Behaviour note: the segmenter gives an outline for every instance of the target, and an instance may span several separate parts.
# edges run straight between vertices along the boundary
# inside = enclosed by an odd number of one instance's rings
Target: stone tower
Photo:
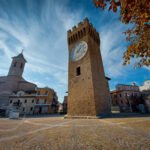
[[[8,76],[15,76],[22,77],[22,76],[24,69],[26,61],[22,53],[21,53],[17,56],[11,58],[13,59],[8,73]]]
[[[110,102],[109,91],[107,87],[107,82],[105,78],[104,70],[100,51],[100,40],[98,32],[96,32],[96,30],[92,25],[87,18],[85,18],[83,23],[80,22],[76,28],[75,25],[72,29],[67,32],[68,41],[69,57],[69,61],[68,84],[68,112],[67,117],[80,116],[98,116],[103,114],[110,113]]]

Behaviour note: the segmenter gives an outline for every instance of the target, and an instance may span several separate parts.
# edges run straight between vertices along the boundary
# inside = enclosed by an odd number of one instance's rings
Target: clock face
[[[70,55],[70,59],[75,62],[76,61],[77,61],[84,57],[88,49],[88,46],[86,42],[85,41],[81,41],[75,45],[72,49]]]

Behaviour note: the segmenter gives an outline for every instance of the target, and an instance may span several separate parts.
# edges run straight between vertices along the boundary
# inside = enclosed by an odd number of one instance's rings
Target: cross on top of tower
[[[21,54],[23,54],[24,49],[22,49]]]

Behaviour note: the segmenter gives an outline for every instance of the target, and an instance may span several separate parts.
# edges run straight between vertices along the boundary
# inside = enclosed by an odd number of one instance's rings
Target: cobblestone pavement
[[[142,117],[122,118],[88,119],[65,119],[62,117],[47,117],[43,118],[24,118],[17,120],[11,120],[7,118],[0,118],[0,150],[79,150],[139,150],[150,150],[150,117]]]

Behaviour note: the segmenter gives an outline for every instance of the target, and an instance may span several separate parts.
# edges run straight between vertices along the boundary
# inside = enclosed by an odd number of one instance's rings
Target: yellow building
[[[117,106],[119,107],[121,112],[138,112],[140,111],[139,104],[143,104],[141,100],[140,101],[141,95],[141,94],[139,90],[139,87],[134,84],[136,83],[134,83],[131,85],[117,84],[116,86],[116,90],[114,90],[110,92],[112,101],[112,106],[115,107],[113,106]]]
[[[50,114],[57,113],[58,109],[58,98],[56,93],[53,89],[46,87],[44,88],[37,88],[36,103],[34,109],[34,113],[37,114]]]

